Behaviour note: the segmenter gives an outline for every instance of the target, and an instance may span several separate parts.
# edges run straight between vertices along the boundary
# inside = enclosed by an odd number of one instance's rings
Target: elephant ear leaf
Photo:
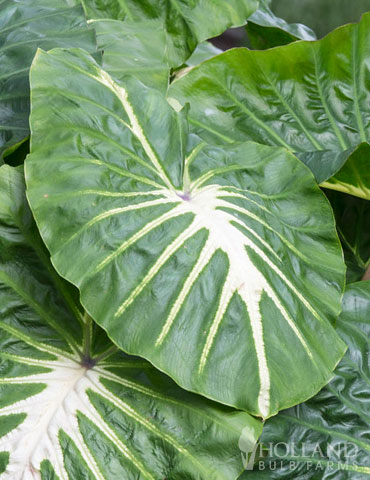
[[[124,351],[143,356],[185,388],[266,418],[311,396],[328,382],[345,349],[330,322],[338,315],[344,279],[344,265],[331,209],[309,170],[295,157],[285,150],[249,143],[220,147],[187,141],[185,112],[176,113],[159,93],[128,77],[117,83],[84,51],[56,49],[48,53],[39,51],[32,67],[31,77],[33,102],[31,115],[32,151],[26,162],[28,197],[38,225],[59,273],[80,289],[82,302],[89,313]]]
[[[360,23],[341,27],[319,41],[302,41],[264,51],[251,51],[247,49],[234,49],[207,61],[187,73],[173,83],[168,94],[182,104],[190,101],[190,120],[196,132],[208,141],[227,142],[252,140],[262,144],[283,146],[295,153],[312,170],[318,182],[328,188],[345,192],[366,199],[370,199],[370,169],[363,166],[369,162],[370,140],[370,13],[364,15]]]
[[[368,397],[370,378],[370,281],[354,283],[348,286],[344,295],[343,310],[337,325],[338,332],[349,347],[345,356],[336,370],[333,380],[317,396],[305,403],[281,413],[266,422],[261,440],[261,452],[265,449],[266,458],[256,465],[254,471],[245,473],[239,480],[286,480],[290,479],[303,480],[334,478],[340,480],[365,480],[370,478],[370,449],[369,426],[370,419]]]
[[[154,480],[168,478],[227,480],[237,478],[242,467],[238,441],[242,432],[252,448],[261,432],[261,423],[247,414],[230,409],[184,391],[146,362],[119,352],[101,329],[92,324],[87,314],[83,314],[74,294],[74,289],[57,276],[51,265],[34,223],[25,198],[23,174],[5,164],[0,169],[0,472],[2,480],[13,480],[22,478],[72,480],[84,478],[89,480],[122,479]]]
[[[18,1],[8,0],[1,0],[0,5],[0,63],[1,67],[0,78],[0,160],[1,164],[4,152],[11,147],[22,143],[29,134],[29,68],[38,47],[46,50],[56,47],[78,47],[83,48],[92,53],[96,50],[95,36],[93,30],[88,28],[82,7],[77,1],[60,0],[56,1],[42,0],[33,1],[27,0]]]
[[[221,34],[228,28],[245,25],[248,18],[258,8],[258,0],[209,0],[165,0],[158,2],[158,0],[146,0],[142,3],[135,0],[126,0],[117,2],[116,0],[83,0],[89,19],[112,19],[133,22],[140,22],[146,20],[155,19],[160,21],[167,40],[169,61],[172,67],[180,66],[191,55],[198,43]]]

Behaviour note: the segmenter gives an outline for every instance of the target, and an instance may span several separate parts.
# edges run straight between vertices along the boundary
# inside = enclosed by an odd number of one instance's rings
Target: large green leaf
[[[296,153],[312,170],[320,183],[335,175],[325,186],[361,197],[370,199],[370,169],[365,167],[370,163],[370,87],[370,14],[366,14],[359,24],[348,25],[335,31],[323,39],[315,42],[299,42],[265,51],[250,51],[246,49],[234,49],[203,63],[172,84],[170,95],[182,103],[191,102],[190,118],[199,134],[207,140],[226,142],[252,140],[263,144],[283,146]],[[337,173],[345,163],[344,170]],[[357,150],[359,143],[365,144]]]
[[[134,22],[114,20],[93,20],[88,23],[96,29],[98,48],[103,51],[103,68],[119,81],[126,75],[133,75],[147,85],[166,92],[169,83],[170,71],[169,61],[167,57],[168,51],[168,42],[161,20],[154,19],[140,22]]]
[[[253,48],[260,49],[264,49],[287,44],[297,40],[316,40],[316,35],[311,29],[304,25],[295,23],[290,24],[275,15],[271,9],[271,0],[260,0],[259,7],[251,16],[248,20],[247,27],[248,36]]]
[[[77,2],[65,0],[57,0],[50,2],[50,0],[0,0],[0,163],[5,150],[26,138],[29,134],[28,118],[29,114],[29,68],[38,46],[46,50],[55,47],[81,47],[92,53],[96,50],[94,33],[90,28],[88,30],[82,7]]]
[[[220,34],[230,27],[235,27],[245,24],[247,19],[257,8],[258,0],[210,0],[122,0],[83,0],[87,14],[89,18],[110,18],[118,20],[141,21],[147,19],[161,19],[168,44],[168,57],[172,66],[180,66],[193,51],[198,43]]]
[[[0,167],[0,464],[1,480],[33,479],[88,480],[145,479],[233,480],[243,470],[237,442],[241,433],[253,445],[261,432],[261,424],[247,414],[231,410],[184,391],[145,361],[119,353],[101,330],[94,327],[85,315],[82,319],[71,288],[55,275],[25,200],[23,175],[7,165]]]
[[[331,378],[331,373],[345,350],[329,321],[338,314],[344,277],[344,266],[330,208],[309,170],[288,151],[250,143],[218,148],[199,143],[186,156],[186,122],[183,114],[178,115],[158,93],[129,78],[119,85],[83,51],[56,49],[49,53],[39,51],[32,68],[31,154],[26,161],[28,196],[38,224],[58,272],[80,288],[82,301],[87,310],[124,351],[143,356],[174,378],[181,386],[225,403],[268,418],[284,406],[295,404],[313,395]]]
[[[241,478],[245,480],[265,479],[324,480],[365,480],[370,478],[370,435],[369,428],[370,418],[369,401],[370,365],[370,282],[361,282],[349,285],[344,296],[343,311],[338,322],[338,332],[349,346],[349,350],[337,369],[333,381],[315,397],[306,403],[284,412],[266,422],[262,439],[270,455],[256,467],[254,472],[246,472]]]

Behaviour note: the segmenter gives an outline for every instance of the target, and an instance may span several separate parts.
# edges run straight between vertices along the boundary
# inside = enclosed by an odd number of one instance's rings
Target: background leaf
[[[39,52],[32,67],[32,152],[26,161],[28,196],[42,235],[49,249],[58,272],[80,288],[83,304],[94,319],[109,332],[109,336],[126,352],[144,356],[186,388],[233,406],[267,417],[316,393],[331,377],[332,371],[344,352],[344,346],[330,324],[339,311],[344,278],[344,266],[330,208],[309,170],[287,151],[251,143],[217,147],[187,142],[185,113],[177,114],[159,93],[129,78],[118,85],[82,50],[65,51],[57,49],[49,53]],[[109,293],[101,299],[101,291]]]
[[[290,24],[281,18],[277,17],[270,8],[271,4],[271,0],[260,0],[259,7],[248,20],[247,27],[248,37],[253,48],[259,50],[288,44],[297,40],[316,40],[316,35],[311,29],[304,25],[295,23]]]
[[[114,0],[83,0],[88,17],[93,19],[98,18],[110,18],[118,20],[141,21],[147,19],[161,19],[169,46],[168,55],[172,67],[181,66],[194,50],[198,43],[220,34],[230,27],[244,25],[247,19],[257,8],[259,0],[230,0],[226,3],[222,0],[164,0],[160,2],[153,0],[138,1],[134,0],[125,0],[118,2]]]
[[[205,62],[172,84],[169,94],[181,103],[189,102],[191,106],[189,115],[196,132],[207,140],[226,143],[235,141],[252,140],[263,144],[283,146],[292,151],[312,168],[319,182],[336,176],[324,186],[370,199],[368,169],[363,173],[363,164],[369,162],[370,118],[370,91],[368,87],[370,75],[370,14],[366,14],[360,23],[339,28],[323,39],[315,42],[299,42],[265,51],[250,51],[246,49],[234,49]],[[343,173],[337,173],[349,157],[349,165]],[[354,155],[353,150],[361,143],[365,144]]]
[[[73,288],[57,276],[50,263],[33,222],[25,197],[22,172],[3,165],[0,169],[0,443],[0,469],[5,470],[1,479],[40,478],[107,480],[129,478],[152,480],[171,478],[226,480],[236,479],[242,468],[238,443],[241,432],[252,447],[261,432],[261,424],[247,414],[231,410],[184,391],[145,361],[119,353],[101,329],[91,324],[86,316],[75,315],[81,308],[73,302]]]
[[[354,2],[349,2],[345,0],[272,0],[271,5],[272,10],[279,16],[290,22],[302,21],[316,32],[319,38],[324,36],[339,26],[351,22],[355,22],[359,20],[362,14],[369,10],[369,0],[357,0]]]
[[[223,52],[222,50],[216,47],[210,42],[206,42],[200,43],[195,50],[191,56],[187,59],[186,64],[189,66],[195,66]]]
[[[336,371],[336,375],[329,385],[320,392],[317,396],[305,403],[280,414],[266,422],[261,441],[267,446],[271,444],[276,447],[270,450],[273,454],[265,459],[266,469],[262,471],[246,472],[239,480],[256,479],[329,480],[364,480],[370,477],[370,441],[369,424],[370,420],[368,395],[370,380],[370,281],[355,283],[348,286],[344,296],[342,313],[337,326],[338,332],[350,348]],[[272,467],[276,460],[276,470],[268,467],[270,460]],[[294,459],[292,452],[296,455]]]
[[[2,156],[6,149],[19,143],[29,136],[29,125],[28,121],[29,113],[29,68],[38,47],[46,50],[56,47],[81,47],[92,53],[96,51],[95,36],[93,30],[87,28],[82,6],[77,2],[62,0],[51,1],[47,0],[22,0],[15,2],[11,0],[0,0],[0,155],[0,165],[2,161]]]

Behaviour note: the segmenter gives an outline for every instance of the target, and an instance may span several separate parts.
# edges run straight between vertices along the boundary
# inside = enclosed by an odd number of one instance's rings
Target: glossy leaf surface
[[[231,410],[184,391],[145,361],[119,353],[100,329],[91,324],[86,315],[82,316],[72,288],[56,275],[36,229],[25,199],[23,175],[9,166],[1,166],[0,172],[0,470],[2,480],[30,479],[93,480],[184,478],[194,480],[228,480],[237,478],[242,468],[238,440],[242,430],[252,446],[261,432],[261,424],[247,414]]]
[[[369,430],[370,418],[368,393],[370,381],[370,281],[355,283],[347,287],[343,303],[343,311],[338,322],[338,332],[349,347],[348,351],[336,371],[334,380],[315,397],[305,403],[280,414],[266,423],[262,437],[262,443],[267,447],[271,444],[276,447],[270,448],[272,455],[265,460],[266,468],[245,473],[240,480],[270,479],[313,480],[365,480],[370,478],[370,434]]]
[[[252,140],[263,144],[283,146],[292,151],[311,168],[320,183],[335,175],[325,186],[364,198],[370,199],[369,169],[362,168],[369,163],[370,117],[370,14],[366,14],[360,23],[339,28],[323,39],[315,42],[299,42],[265,51],[250,51],[244,48],[231,50],[208,61],[193,69],[189,73],[173,83],[169,94],[181,103],[191,102],[190,117],[199,135],[208,140],[226,143],[236,141]],[[344,171],[339,171],[345,163]]]
[[[163,24],[163,28],[168,40],[168,55],[172,66],[180,66],[190,55],[199,43],[222,33],[229,27],[235,27],[245,24],[247,19],[257,8],[258,0],[210,0],[165,0],[158,2],[158,0],[146,0],[142,1],[132,0],[83,0],[89,18],[93,19],[100,18],[110,18],[118,20],[127,20],[136,22],[149,19],[160,19]]]
[[[5,150],[23,140],[29,135],[29,126],[28,122],[29,112],[29,68],[38,47],[46,50],[56,47],[81,47],[92,53],[96,50],[94,32],[88,29],[82,7],[78,2],[63,0],[58,0],[51,2],[47,0],[0,0],[0,164]]]
[[[190,143],[187,155],[185,116],[174,111],[160,94],[128,78],[119,85],[86,54],[80,50],[69,52],[58,49],[48,53],[39,52],[33,64],[31,76],[33,101],[31,117],[32,138],[31,153],[26,162],[28,196],[42,235],[52,255],[53,263],[61,275],[80,288],[83,304],[91,315],[125,352],[143,356],[174,378],[181,386],[225,403],[265,417],[313,395],[331,378],[331,373],[345,349],[329,322],[338,314],[344,277],[344,266],[330,208],[309,170],[287,151],[250,143],[219,147]]]

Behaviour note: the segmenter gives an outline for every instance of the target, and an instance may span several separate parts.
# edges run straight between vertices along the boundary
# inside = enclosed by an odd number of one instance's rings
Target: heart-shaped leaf
[[[185,478],[191,480],[228,480],[237,478],[242,467],[238,443],[240,435],[252,446],[261,432],[261,424],[247,414],[229,409],[184,391],[145,361],[119,353],[102,331],[91,323],[86,315],[82,316],[71,286],[58,277],[52,267],[33,221],[25,199],[23,175],[9,166],[1,166],[0,171],[0,470],[2,480],[31,479],[92,480]]]
[[[299,42],[265,51],[250,51],[244,48],[231,50],[205,62],[174,82],[168,94],[181,103],[190,102],[190,119],[199,135],[208,141],[227,142],[251,140],[264,144],[283,146],[292,151],[311,168],[318,181],[328,188],[342,191],[370,200],[370,169],[362,167],[369,162],[370,140],[370,14],[365,14],[359,24],[348,25],[338,29],[323,39],[315,42]],[[357,146],[364,144],[358,152]],[[324,182],[334,175],[332,180]]]
[[[334,380],[315,397],[305,403],[280,414],[265,423],[261,447],[256,449],[255,454],[265,451],[267,457],[256,464],[254,472],[246,472],[239,480],[249,480],[265,479],[272,480],[317,480],[365,480],[370,478],[370,443],[369,426],[370,420],[369,401],[370,365],[370,281],[354,283],[348,286],[344,295],[343,310],[337,325],[339,333],[349,347],[348,351],[335,373]]]
[[[332,371],[344,352],[344,346],[330,324],[339,312],[344,276],[344,266],[330,208],[309,170],[288,151],[249,143],[220,148],[196,143],[187,155],[185,118],[174,111],[159,93],[129,78],[119,85],[82,50],[67,51],[56,49],[49,53],[39,52],[33,64],[31,76],[33,101],[31,117],[32,138],[31,153],[26,162],[28,196],[36,219],[58,272],[80,288],[83,306],[125,352],[143,356],[174,378],[181,386],[264,417],[270,416],[283,407],[298,403],[316,393],[331,377]]]
[[[95,36],[92,29],[88,29],[82,7],[77,1],[59,0],[54,1],[46,0],[0,0],[0,163],[2,163],[2,155],[6,149],[24,140],[29,134],[29,68],[38,46],[46,50],[56,47],[81,47],[92,53],[96,50]]]

